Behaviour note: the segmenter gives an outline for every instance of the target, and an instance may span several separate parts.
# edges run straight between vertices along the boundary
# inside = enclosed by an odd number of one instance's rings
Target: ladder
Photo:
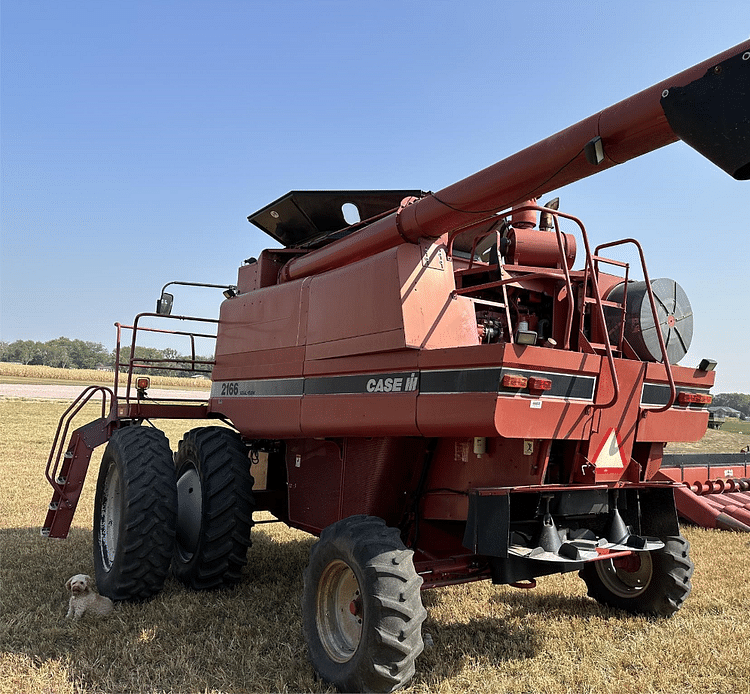
[[[117,425],[117,421],[114,415],[115,407],[110,407],[110,413],[105,415],[107,402],[116,403],[113,391],[103,386],[88,386],[61,416],[47,463],[45,474],[54,491],[41,532],[44,537],[59,538],[66,538],[81,494],[93,449],[108,441]],[[64,445],[72,420],[85,405],[97,394],[101,396],[102,416],[73,431],[64,452]]]

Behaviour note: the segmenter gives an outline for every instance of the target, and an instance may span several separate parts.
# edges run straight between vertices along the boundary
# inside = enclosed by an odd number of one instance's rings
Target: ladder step
[[[60,456],[62,451],[55,447],[50,455],[47,466],[47,474],[54,477],[55,481],[53,485],[55,489],[42,530],[44,537],[63,538],[67,536],[82,491],[82,487],[94,448],[108,441],[112,430],[111,423],[105,418],[99,418],[72,432],[67,450]],[[63,460],[59,470],[57,468],[59,457],[56,461],[53,455],[57,453]],[[54,446],[58,445],[56,437]]]
[[[605,263],[610,265],[620,267],[627,268],[629,267],[629,263],[602,256],[596,255],[592,255],[592,260]]]
[[[622,304],[614,301],[601,300],[602,306],[616,308],[621,310],[624,308]],[[593,297],[589,297],[587,296],[583,298],[585,304],[594,304],[598,301]]]
[[[605,343],[589,343],[590,347],[596,351],[601,351],[602,353],[606,353],[606,347],[607,347]],[[620,351],[616,346],[610,344],[610,348],[613,353],[616,354]]]
[[[476,304],[484,305],[499,308],[506,308],[506,304],[498,302],[482,299],[475,298],[473,297],[469,297],[472,302]]]

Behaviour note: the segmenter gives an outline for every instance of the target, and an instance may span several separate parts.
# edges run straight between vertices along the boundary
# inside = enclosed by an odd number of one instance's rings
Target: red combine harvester
[[[665,617],[678,610],[691,590],[692,563],[678,524],[674,493],[682,485],[659,477],[665,442],[699,440],[706,431],[714,362],[704,359],[698,367],[674,366],[687,352],[692,333],[692,313],[685,293],[673,279],[650,280],[640,245],[630,238],[592,248],[582,223],[553,204],[537,205],[540,195],[681,139],[738,179],[750,178],[750,40],[599,113],[435,194],[418,191],[291,192],[248,218],[282,245],[244,262],[216,320],[215,360],[207,364],[193,356],[180,366],[190,370],[214,367],[208,401],[154,401],[134,368],[168,366],[160,361],[127,358],[127,390],[89,387],[62,417],[46,474],[55,490],[43,534],[66,537],[94,447],[107,442],[97,482],[94,523],[94,559],[98,589],[115,600],[145,599],[159,591],[170,570],[192,589],[234,585],[246,563],[254,511],[265,510],[289,525],[319,536],[304,575],[303,622],[311,663],[322,678],[347,691],[392,691],[409,681],[423,646],[421,590],[483,579],[528,588],[541,576],[578,570],[592,597],[608,606]],[[162,431],[142,424],[153,419],[216,419],[232,426],[199,427],[186,433],[174,456]],[[197,320],[171,314],[172,295],[163,291],[155,313],[140,314],[132,324],[131,356],[144,329],[198,338],[215,334],[142,328],[142,320]],[[71,418],[94,396],[102,398],[102,417],[73,431],[65,448]],[[628,265],[604,254],[625,244],[640,258],[636,282]],[[346,222],[347,203],[356,207],[362,221]]]

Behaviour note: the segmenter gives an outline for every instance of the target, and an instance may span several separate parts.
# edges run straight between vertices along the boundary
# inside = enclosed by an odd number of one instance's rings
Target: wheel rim
[[[179,476],[177,483],[177,528],[176,543],[179,554],[184,560],[189,560],[198,548],[202,521],[202,490],[200,477],[198,472],[192,465]]]
[[[610,559],[596,562],[596,570],[604,585],[614,594],[623,598],[632,598],[643,592],[650,584],[653,574],[653,564],[650,552],[644,552],[634,555],[632,560],[629,556],[625,562]]]
[[[351,659],[356,651],[362,638],[363,610],[362,597],[358,580],[349,565],[337,559],[328,565],[321,576],[318,586],[316,601],[316,623],[321,642],[329,657],[335,662],[344,663]]]
[[[120,522],[122,510],[122,493],[120,472],[116,464],[111,464],[108,470],[103,489],[102,502],[102,507],[99,524],[99,533],[103,567],[106,571],[110,570],[115,560],[120,528]]]

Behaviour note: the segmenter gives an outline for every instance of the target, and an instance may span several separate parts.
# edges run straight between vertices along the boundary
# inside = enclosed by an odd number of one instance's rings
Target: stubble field
[[[320,692],[329,690],[315,679],[306,658],[299,611],[303,572],[313,537],[277,524],[256,526],[241,585],[231,591],[195,593],[170,578],[163,592],[148,603],[118,605],[109,619],[74,622],[64,619],[68,604],[63,582],[76,572],[93,574],[91,525],[95,476],[102,450],[96,451],[71,533],[67,540],[42,539],[39,532],[52,493],[42,474],[57,421],[67,402],[0,399],[2,473],[0,533],[2,616],[0,623],[0,692]],[[696,567],[692,593],[681,611],[668,620],[648,620],[604,608],[586,596],[585,584],[574,574],[540,579],[538,589],[527,591],[481,583],[423,592],[429,615],[424,627],[435,643],[417,661],[417,673],[407,692],[489,692],[523,693],[604,692],[631,694],[650,692],[750,693],[750,536],[685,527]],[[162,421],[173,448],[189,425]],[[736,444],[720,432],[711,432],[711,447]]]

